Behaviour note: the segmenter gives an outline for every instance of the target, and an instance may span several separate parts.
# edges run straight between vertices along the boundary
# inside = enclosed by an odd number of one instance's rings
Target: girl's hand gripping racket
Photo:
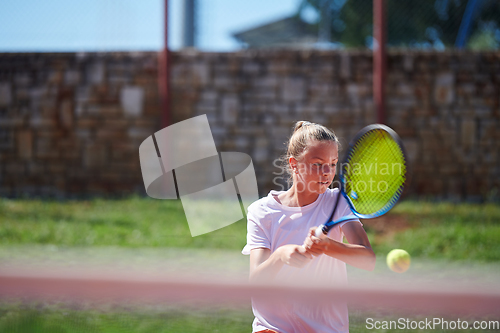
[[[359,218],[373,218],[383,215],[393,207],[401,196],[406,181],[407,161],[401,139],[391,128],[380,124],[374,124],[363,128],[350,143],[343,162],[341,163],[339,176],[341,193],[347,201],[353,214],[343,217],[336,221],[332,221],[338,205],[341,194],[337,195],[336,203],[328,223],[317,227],[315,234],[317,238],[326,233],[335,225],[342,222]]]

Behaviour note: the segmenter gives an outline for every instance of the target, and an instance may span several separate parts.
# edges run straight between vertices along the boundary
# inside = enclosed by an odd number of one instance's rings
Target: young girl
[[[250,255],[250,281],[274,281],[283,282],[314,277],[338,286],[346,283],[346,263],[362,269],[373,270],[375,263],[375,256],[367,236],[359,220],[351,220],[337,225],[328,233],[327,237],[315,238],[314,229],[328,220],[333,210],[336,199],[340,192],[328,188],[334,179],[338,155],[339,141],[333,132],[321,125],[303,121],[298,121],[288,144],[287,155],[288,168],[293,182],[288,191],[271,191],[268,196],[253,203],[248,210],[248,223],[247,244],[241,253]],[[253,325],[253,332],[277,332],[282,333],[305,332],[349,332],[347,305],[342,302],[333,302],[327,305],[298,302],[284,302],[280,305],[253,298],[252,305],[255,318]],[[351,213],[347,203],[342,196],[334,220]],[[342,243],[344,235],[349,244]]]

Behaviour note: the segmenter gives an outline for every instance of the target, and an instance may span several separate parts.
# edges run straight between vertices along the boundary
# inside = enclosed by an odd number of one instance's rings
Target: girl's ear
[[[293,173],[297,173],[298,171],[298,162],[294,157],[290,157],[289,159],[289,163],[290,167],[293,172]]]

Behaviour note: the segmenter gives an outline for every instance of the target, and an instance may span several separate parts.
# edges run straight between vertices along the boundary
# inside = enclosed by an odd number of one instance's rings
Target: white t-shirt
[[[255,202],[248,207],[247,243],[242,252],[248,256],[253,248],[267,248],[273,252],[282,245],[293,244],[302,245],[311,227],[315,227],[328,221],[333,209],[337,196],[342,194],[336,189],[328,189],[325,193],[319,195],[316,201],[304,207],[289,207],[278,203],[274,196],[278,196],[281,192],[271,191],[268,196]],[[349,328],[347,307],[344,302],[334,301],[330,304],[320,304],[288,301],[279,305],[254,298],[251,303],[255,317],[253,324],[253,332],[269,329],[284,333],[311,332],[348,332]],[[326,255],[321,255],[313,258],[310,262],[300,269],[286,265],[277,273],[276,280],[286,282],[293,280],[311,277],[318,278],[336,286],[347,284],[346,263]],[[333,220],[352,214],[347,202],[341,197]],[[343,237],[341,227],[345,222],[337,225],[330,230],[327,236],[342,243]]]

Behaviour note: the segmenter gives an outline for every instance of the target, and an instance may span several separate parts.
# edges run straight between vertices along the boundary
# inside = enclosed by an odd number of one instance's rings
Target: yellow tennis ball
[[[402,273],[408,270],[411,261],[410,256],[405,250],[399,249],[395,249],[391,251],[390,251],[388,255],[387,256],[387,264],[389,268],[393,271],[398,273]]]

